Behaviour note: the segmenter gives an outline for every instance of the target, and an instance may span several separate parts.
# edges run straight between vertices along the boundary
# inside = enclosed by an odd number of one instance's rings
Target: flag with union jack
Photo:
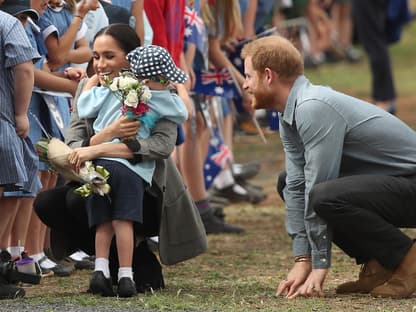
[[[184,19],[185,17],[185,42],[194,44],[199,52],[205,54],[207,47],[207,40],[205,24],[199,15],[197,10],[187,5],[185,8]]]
[[[203,70],[195,70],[195,85],[193,91],[197,93],[208,95],[224,97],[230,99],[234,97],[238,92],[235,86],[235,83],[231,74],[227,69],[210,69],[206,70],[202,69]]]
[[[212,135],[210,141],[208,152],[204,164],[204,171],[205,185],[206,189],[210,188],[215,178],[221,171],[231,160],[232,155],[230,149],[223,141],[218,128],[213,128]]]

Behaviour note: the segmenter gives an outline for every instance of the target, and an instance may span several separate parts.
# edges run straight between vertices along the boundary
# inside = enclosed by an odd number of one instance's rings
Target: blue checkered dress
[[[5,186],[5,191],[14,187],[28,187],[28,191],[32,191],[32,184],[30,180],[36,177],[36,160],[28,154],[28,147],[30,150],[30,144],[18,137],[15,130],[14,107],[13,102],[14,86],[13,67],[19,64],[36,59],[39,55],[32,47],[28,39],[21,23],[15,18],[10,15],[0,11],[0,185]]]

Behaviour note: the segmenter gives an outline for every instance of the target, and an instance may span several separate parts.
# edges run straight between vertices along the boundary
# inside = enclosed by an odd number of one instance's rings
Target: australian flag
[[[196,79],[195,84],[193,91],[197,93],[208,95],[226,97],[224,98],[230,99],[234,97],[238,92],[236,88],[234,80],[230,72],[226,69],[210,69],[206,70],[202,69],[203,70],[195,70],[195,75]]]
[[[215,178],[221,171],[231,160],[232,155],[230,149],[223,141],[218,128],[213,128],[212,134],[206,159],[205,158],[204,169],[205,185],[206,189],[209,189],[213,182]]]
[[[206,30],[204,22],[198,14],[197,10],[186,5],[184,14],[185,22],[185,42],[194,44],[199,51],[204,54],[206,49],[207,41]]]

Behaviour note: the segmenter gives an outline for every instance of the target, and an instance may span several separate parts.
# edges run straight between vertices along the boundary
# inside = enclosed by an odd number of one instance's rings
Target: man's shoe
[[[115,294],[113,290],[112,283],[110,278],[105,278],[105,277],[102,271],[94,271],[91,276],[89,286],[89,290],[87,291],[93,294],[98,294],[104,297],[108,297],[115,296]]]
[[[136,295],[137,293],[136,286],[134,282],[131,278],[125,277],[124,277],[120,279],[118,283],[117,293],[119,297],[126,298],[132,297]]]
[[[360,293],[363,294],[368,293],[378,286],[385,282],[391,277],[393,273],[382,266],[375,260],[371,260],[364,264],[363,264],[360,271],[358,280],[354,281],[347,282],[340,285],[336,288],[336,293],[339,294]]]
[[[244,232],[244,229],[240,227],[233,225],[227,223],[215,216],[212,211],[200,215],[205,228],[207,234],[233,233],[238,234]]]
[[[401,263],[399,267],[394,272],[390,279],[382,285],[375,288],[371,291],[371,295],[376,297],[395,298],[407,298],[411,296],[416,290],[416,244],[413,244]]]
[[[25,296],[25,291],[23,288],[17,287],[13,285],[9,284],[0,284],[0,299],[12,299],[21,298]]]

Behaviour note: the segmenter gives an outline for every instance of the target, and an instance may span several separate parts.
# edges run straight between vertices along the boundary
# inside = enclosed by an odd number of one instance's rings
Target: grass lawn
[[[88,286],[89,272],[78,271],[69,278],[50,277],[43,280],[40,286],[26,288],[27,296],[19,303],[46,307],[41,311],[61,311],[55,306],[77,306],[81,312],[83,308],[99,308],[103,306],[112,306],[118,310],[197,311],[408,311],[416,311],[416,297],[404,300],[375,299],[367,295],[355,296],[343,296],[335,295],[335,288],[339,283],[353,279],[358,275],[359,267],[335,246],[333,254],[333,263],[325,285],[326,297],[310,299],[301,298],[291,301],[275,297],[275,291],[280,280],[284,278],[292,265],[291,242],[284,228],[285,210],[275,191],[276,177],[283,164],[283,154],[278,134],[268,136],[268,143],[264,145],[258,137],[236,136],[235,156],[239,162],[258,160],[263,164],[260,173],[252,182],[262,186],[269,197],[259,205],[242,204],[227,206],[225,210],[228,221],[244,226],[247,232],[242,235],[219,235],[209,236],[209,251],[205,254],[184,263],[164,268],[166,288],[162,291],[152,294],[141,295],[130,300],[94,297],[85,293]],[[416,81],[415,77],[416,63],[416,23],[406,29],[402,41],[391,48],[399,105],[398,116],[411,125],[416,125]],[[366,58],[361,63],[352,65],[347,63],[328,65],[307,72],[307,76],[316,84],[330,84],[333,88],[358,97],[368,99],[370,92],[370,75]],[[6,304],[16,307],[15,311],[20,311],[18,302],[13,301]],[[407,231],[414,237],[414,231]]]

